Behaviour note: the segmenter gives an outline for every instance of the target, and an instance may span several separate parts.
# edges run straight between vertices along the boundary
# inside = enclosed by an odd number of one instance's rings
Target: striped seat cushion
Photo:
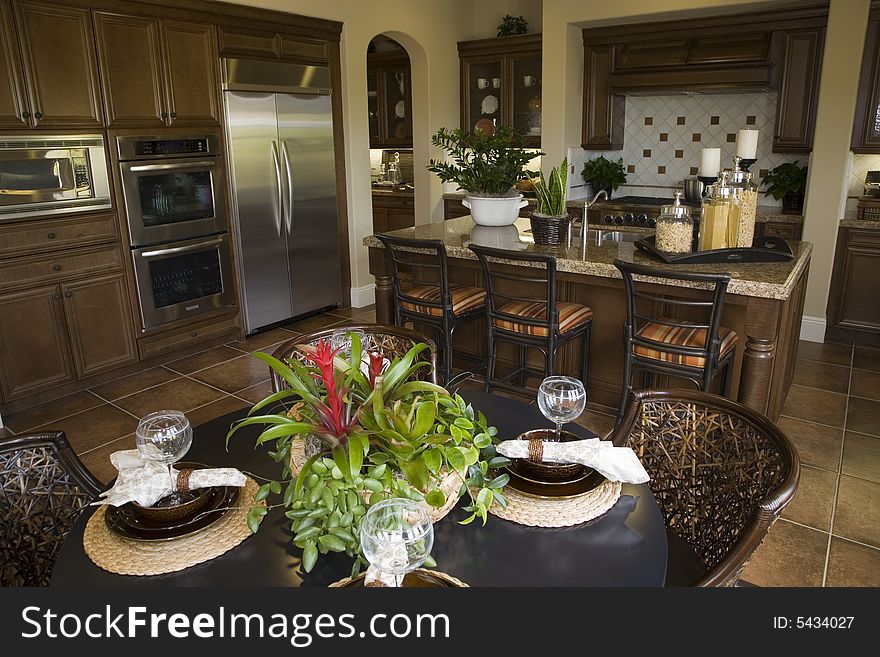
[[[454,315],[461,315],[467,312],[484,306],[486,294],[485,290],[480,288],[461,286],[454,286],[450,288],[452,303],[452,310]],[[402,290],[403,294],[433,302],[439,303],[441,299],[441,293],[440,286],[432,285],[415,286],[409,290]],[[401,300],[401,307],[411,312],[440,317],[443,313],[442,308],[427,306],[408,301]]]
[[[591,320],[593,314],[591,308],[571,302],[557,302],[559,318],[559,334],[565,333],[585,324]],[[497,308],[497,312],[511,314],[530,319],[546,320],[546,302],[513,301]],[[498,329],[538,336],[545,336],[549,333],[546,327],[530,325],[496,318],[493,323]]]
[[[682,347],[705,348],[708,329],[675,327],[657,322],[648,322],[637,331],[636,335],[644,339]],[[703,357],[680,354],[634,345],[633,350],[634,355],[645,358],[694,367],[703,367],[706,361]],[[721,339],[720,356],[724,356],[737,344],[737,334],[729,328],[719,327],[719,338]],[[681,322],[683,320],[669,320]]]

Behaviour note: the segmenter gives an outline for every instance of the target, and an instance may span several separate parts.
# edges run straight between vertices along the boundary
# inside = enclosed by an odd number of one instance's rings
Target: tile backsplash
[[[846,208],[847,211],[853,211],[857,209],[858,197],[864,195],[864,184],[867,172],[870,171],[880,170],[880,154],[852,154],[849,179],[848,182]]]
[[[602,155],[612,160],[623,158],[627,173],[627,182],[616,191],[615,196],[634,195],[670,197],[686,178],[696,175],[699,167],[702,147],[720,147],[722,167],[732,167],[736,148],[736,133],[743,128],[759,130],[757,160],[751,167],[756,183],[761,184],[762,174],[783,162],[806,163],[807,157],[802,155],[772,153],[772,141],[775,122],[776,95],[771,93],[707,94],[664,96],[627,96],[624,147],[621,151],[585,151],[579,148],[569,149],[569,161],[577,163],[571,181],[570,197],[575,198],[586,196],[589,192],[580,175],[584,161]],[[759,203],[765,206],[781,205],[781,201],[762,194]]]

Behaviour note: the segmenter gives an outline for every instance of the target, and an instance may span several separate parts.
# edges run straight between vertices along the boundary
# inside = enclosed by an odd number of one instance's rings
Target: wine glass
[[[172,472],[171,465],[182,458],[188,451],[192,442],[192,428],[189,421],[182,412],[174,410],[162,410],[148,414],[140,420],[136,432],[136,445],[142,459],[167,464],[172,493],[164,498],[164,505],[171,506],[180,504],[186,501],[177,490],[176,480]]]
[[[552,376],[544,379],[539,388],[537,397],[538,405],[543,415],[556,424],[557,441],[561,438],[561,430],[563,422],[571,422],[581,415],[585,408],[586,398],[586,393],[583,383],[576,378],[563,376]]]
[[[366,559],[379,573],[393,576],[395,586],[401,586],[405,575],[422,565],[430,554],[434,538],[432,522],[425,503],[403,498],[390,498],[371,506],[362,520],[360,530],[361,548]]]

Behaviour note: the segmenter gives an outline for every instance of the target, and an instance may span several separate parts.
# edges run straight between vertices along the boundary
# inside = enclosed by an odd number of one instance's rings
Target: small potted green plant
[[[549,177],[549,183],[545,178],[543,172],[533,182],[536,195],[536,209],[531,213],[530,220],[533,237],[536,244],[549,245],[559,245],[567,234],[570,219],[566,205],[567,196],[566,192],[568,163],[567,158],[562,161],[561,166],[552,168]]]
[[[526,34],[528,30],[528,26],[527,22],[523,16],[514,16],[507,14],[503,18],[498,27],[497,34],[498,37],[502,37],[522,34]]]
[[[488,226],[504,226],[513,224],[518,217],[519,209],[528,204],[515,186],[517,182],[536,175],[524,168],[531,159],[542,154],[523,150],[523,137],[511,128],[504,125],[492,134],[480,130],[470,133],[459,129],[449,130],[442,128],[432,138],[432,145],[443,148],[449,155],[447,161],[431,160],[427,170],[436,173],[442,182],[455,184],[468,194],[462,203],[468,208],[475,223]]]
[[[767,189],[762,193],[773,196],[776,200],[782,200],[782,213],[802,213],[806,186],[808,166],[801,166],[796,162],[788,162],[779,165],[770,170],[763,180],[763,184]]]
[[[602,156],[586,161],[582,173],[583,180],[592,185],[594,194],[601,190],[605,190],[610,198],[613,192],[622,184],[626,182],[625,166],[621,157],[615,162]]]

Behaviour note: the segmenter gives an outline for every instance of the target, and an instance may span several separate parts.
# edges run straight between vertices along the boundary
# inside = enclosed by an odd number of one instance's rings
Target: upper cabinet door
[[[155,19],[96,12],[95,25],[102,88],[104,95],[107,126],[113,127],[138,126],[151,127],[161,127],[167,124],[168,113],[165,107],[158,25]]]
[[[16,19],[27,86],[32,125],[41,128],[97,128],[103,126],[95,50],[90,12],[86,9],[51,4],[44,2],[16,2]]]
[[[13,25],[12,15],[9,5],[5,2],[0,2],[0,128],[6,129],[25,128],[29,123],[29,117],[24,96],[17,43]]]
[[[511,125],[525,138],[526,146],[540,148],[541,138],[542,110],[542,61],[540,53],[530,54],[511,56],[511,69],[509,87]]]
[[[824,36],[824,29],[820,28],[793,30],[785,34],[783,67],[777,103],[776,127],[772,151],[782,153],[809,152],[812,148]]]
[[[409,66],[402,66],[391,69],[386,69],[381,72],[384,84],[382,86],[384,94],[383,102],[384,106],[384,141],[387,146],[412,146],[411,102],[410,85],[410,71]]]
[[[870,14],[864,49],[857,102],[855,112],[851,150],[857,153],[880,153],[880,10],[872,10]]]
[[[505,60],[503,56],[487,56],[462,59],[461,70],[461,128],[466,131],[473,132],[479,129],[493,134],[497,128],[507,124],[506,108],[507,92],[504,76]]]
[[[602,150],[618,150],[623,148],[625,108],[625,95],[612,94],[609,78],[613,63],[614,45],[592,46],[586,45],[585,49],[584,72],[584,95],[582,141],[582,146],[587,149]]]
[[[220,124],[220,107],[219,56],[217,50],[217,42],[213,26],[205,24],[182,22],[160,21],[165,60],[166,80],[170,125],[177,126]]]

